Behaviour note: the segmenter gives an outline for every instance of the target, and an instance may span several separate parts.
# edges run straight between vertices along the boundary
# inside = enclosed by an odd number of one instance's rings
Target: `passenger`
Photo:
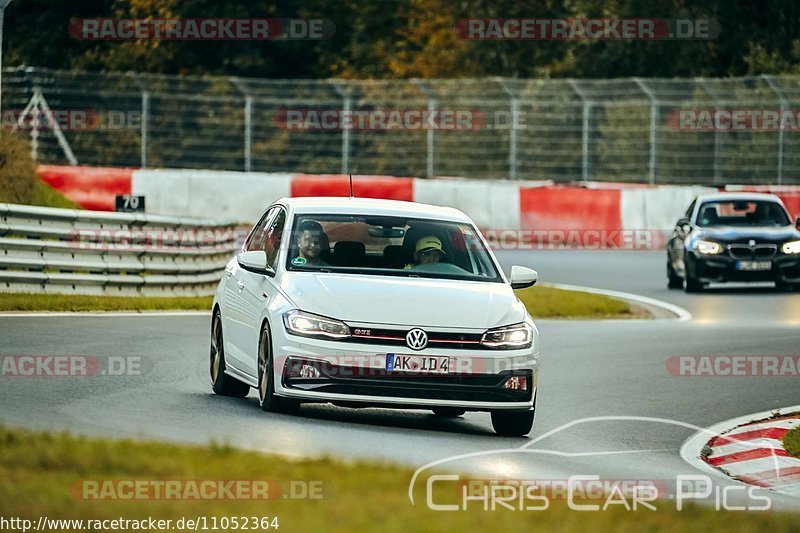
[[[297,266],[331,266],[322,259],[322,255],[324,243],[328,243],[328,238],[320,224],[313,220],[305,220],[299,224],[297,231],[297,243],[299,252],[298,256],[292,259],[291,264]]]

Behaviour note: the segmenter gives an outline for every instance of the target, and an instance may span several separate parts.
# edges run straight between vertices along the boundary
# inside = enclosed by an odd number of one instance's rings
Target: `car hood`
[[[713,227],[699,228],[696,237],[699,238],[710,238],[725,243],[746,241],[752,239],[758,242],[768,242],[781,243],[788,240],[800,239],[800,233],[792,226],[781,227],[777,228],[771,227],[751,227],[743,228],[724,226],[719,227]]]
[[[344,321],[406,326],[483,329],[522,322],[526,315],[525,307],[514,294],[510,286],[504,283],[454,281],[453,280],[345,274],[290,272],[285,275],[281,283],[283,291],[299,309]]]

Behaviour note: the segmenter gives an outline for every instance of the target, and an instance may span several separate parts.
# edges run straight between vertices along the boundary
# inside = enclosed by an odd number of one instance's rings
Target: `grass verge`
[[[4,131],[0,136],[0,202],[63,208],[77,208],[77,205],[40,180],[36,173],[36,164],[31,157],[29,143],[19,135],[12,135]]]
[[[95,296],[13,293],[0,293],[0,311],[43,311],[60,312],[83,311],[182,310],[211,310],[212,297],[139,297]],[[626,302],[600,295],[543,287],[534,287],[516,292],[534,318],[630,318],[638,316]]]
[[[210,311],[213,299],[211,296],[191,297],[98,296],[80,295],[10,293],[0,293],[0,311],[39,311],[62,312],[99,311],[196,310]]]
[[[785,435],[782,440],[784,447],[789,454],[795,457],[800,458],[800,427],[796,427]]]
[[[345,463],[326,458],[297,461],[214,445],[199,447],[129,441],[120,441],[38,433],[0,428],[0,516],[6,519],[13,517],[31,520],[35,526],[40,518],[85,520],[142,519],[171,520],[205,517],[210,527],[212,517],[278,517],[279,531],[379,531],[387,533],[405,531],[563,531],[590,530],[627,532],[652,531],[700,531],[709,532],[768,531],[775,532],[796,530],[796,515],[715,511],[711,506],[689,506],[678,512],[674,501],[662,500],[654,502],[656,509],[627,510],[621,505],[613,505],[603,512],[577,512],[569,509],[563,500],[553,500],[549,508],[538,511],[512,511],[499,506],[495,511],[485,511],[481,501],[468,502],[467,511],[432,511],[426,504],[426,478],[417,481],[414,507],[406,495],[413,471],[405,468],[363,462]],[[267,499],[152,499],[121,499],[124,480],[135,480],[153,487],[161,481],[215,481],[270,481]],[[439,482],[432,487],[433,503],[456,503],[454,484]],[[103,499],[87,499],[84,480],[98,483],[94,487],[112,488]],[[290,495],[303,496],[299,488],[312,486],[322,498],[294,498]],[[57,528],[60,532],[81,530],[74,524]],[[527,505],[541,505],[539,501],[528,500]]]
[[[516,291],[517,295],[525,305],[531,315],[535,319],[551,318],[570,319],[642,318],[649,316],[645,313],[635,310],[627,302],[606,296],[583,292],[559,289],[543,286],[535,286],[530,288]]]

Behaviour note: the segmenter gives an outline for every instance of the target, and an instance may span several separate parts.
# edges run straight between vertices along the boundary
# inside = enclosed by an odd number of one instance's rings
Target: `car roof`
[[[288,206],[295,214],[335,214],[395,216],[409,218],[420,218],[472,223],[467,215],[457,209],[412,202],[378,199],[342,197],[301,197],[299,198],[283,198],[275,202]]]
[[[717,201],[770,201],[782,204],[781,199],[776,195],[767,193],[747,192],[723,192],[719,193],[704,195],[700,195],[698,198],[698,202]]]

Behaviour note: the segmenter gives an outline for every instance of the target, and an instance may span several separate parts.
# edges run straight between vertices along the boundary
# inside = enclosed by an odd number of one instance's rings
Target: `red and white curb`
[[[689,439],[681,449],[681,455],[691,464],[706,469],[711,469],[739,482],[771,490],[800,498],[800,458],[790,456],[783,446],[782,439],[789,431],[800,426],[800,405],[779,410],[785,414],[776,416],[774,412],[760,413],[724,422],[700,432]]]

